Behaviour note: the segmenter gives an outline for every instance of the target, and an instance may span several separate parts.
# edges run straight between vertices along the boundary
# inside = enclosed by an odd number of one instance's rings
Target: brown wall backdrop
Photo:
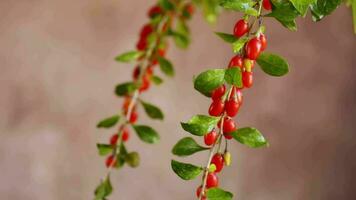
[[[92,192],[105,172],[104,159],[98,156],[95,143],[106,141],[113,132],[95,129],[98,120],[117,112],[122,102],[113,95],[114,84],[130,79],[133,66],[116,63],[112,58],[122,52],[133,49],[139,29],[147,21],[146,10],[155,1],[139,0],[130,1],[120,0],[0,0],[0,108],[0,200],[35,200],[92,199]],[[342,5],[333,15],[316,24],[311,22],[310,17],[298,21],[299,32],[290,32],[272,20],[266,20],[269,43],[268,51],[279,53],[289,60],[291,67],[290,74],[282,78],[269,77],[256,67],[255,87],[245,93],[245,102],[237,119],[241,126],[257,126],[270,141],[271,146],[265,149],[251,150],[232,141],[231,150],[234,163],[220,175],[221,187],[233,192],[241,200],[347,200],[356,199],[355,123],[356,113],[356,38],[352,31],[351,11]],[[170,169],[171,149],[177,140],[188,135],[179,127],[179,121],[187,120],[195,113],[206,113],[210,100],[198,94],[192,87],[192,76],[208,68],[221,68],[226,66],[232,54],[229,47],[213,34],[215,30],[230,32],[239,16],[233,13],[224,13],[220,18],[216,27],[209,26],[198,13],[190,24],[194,41],[186,52],[171,46],[169,56],[175,64],[177,73],[174,79],[165,79],[165,84],[144,95],[144,99],[161,106],[167,116],[164,122],[155,122],[142,115],[140,123],[151,123],[161,134],[161,143],[153,146],[142,143],[133,133],[127,148],[141,152],[142,162],[138,169],[125,168],[113,174],[112,179],[115,189],[112,199],[131,200],[151,200],[162,199],[179,200],[194,199],[195,189],[199,183],[199,179],[188,182],[181,181]],[[201,153],[189,158],[180,160],[193,162],[197,164],[206,164],[207,153]]]

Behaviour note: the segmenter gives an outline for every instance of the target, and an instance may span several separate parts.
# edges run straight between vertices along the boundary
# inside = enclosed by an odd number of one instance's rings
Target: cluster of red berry
[[[220,121],[216,124],[227,141],[233,138],[231,133],[238,129],[235,122],[232,118],[236,116],[243,101],[242,89],[252,87],[253,83],[253,74],[252,70],[254,67],[255,63],[261,52],[265,50],[267,45],[267,41],[265,35],[262,33],[257,33],[257,35],[249,40],[245,45],[241,53],[232,58],[229,63],[228,68],[240,68],[242,75],[242,87],[233,86],[227,91],[226,86],[223,85],[214,90],[211,94],[212,103],[211,104],[208,111],[210,116],[220,117]],[[224,153],[217,152],[213,156],[209,165],[215,165],[215,170],[206,174],[206,182],[199,186],[196,192],[198,197],[202,200],[206,199],[205,195],[201,193],[203,189],[207,189],[217,187],[219,182],[217,175],[223,169],[224,165],[230,165],[230,154],[226,148]],[[250,32],[250,26],[247,20],[243,19],[237,21],[234,28],[233,33],[236,38],[241,38]],[[215,144],[219,138],[219,134],[216,129],[214,129],[203,137],[205,144],[211,147]],[[270,0],[263,0],[263,7],[267,10],[271,10],[272,8]]]

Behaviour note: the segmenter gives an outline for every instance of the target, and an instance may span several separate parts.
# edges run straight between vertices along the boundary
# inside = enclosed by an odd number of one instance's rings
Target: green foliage
[[[232,44],[232,48],[234,53],[237,53],[244,47],[245,43],[250,39],[247,37],[242,37],[240,38],[236,41],[233,43]]]
[[[152,128],[148,126],[144,125],[132,125],[132,126],[137,134],[141,140],[147,143],[153,144],[158,142],[160,139],[160,138],[157,132]]]
[[[200,151],[207,150],[208,148],[200,146],[193,138],[189,137],[186,137],[182,139],[173,147],[172,152],[174,155],[181,156],[188,156]]]
[[[119,62],[126,62],[126,63],[137,60],[139,57],[143,55],[143,52],[137,51],[131,51],[124,53],[116,57],[115,60]]]
[[[230,9],[236,11],[242,12],[248,15],[254,16],[258,16],[258,12],[257,10],[253,8],[256,3],[255,1],[251,0],[221,0],[221,1],[220,5],[226,9]]]
[[[225,191],[219,188],[212,188],[207,190],[207,194],[206,195],[208,200],[232,200],[233,196],[233,194],[227,191]]]
[[[151,78],[152,82],[156,85],[159,85],[163,83],[163,79],[156,75],[155,75],[151,76]]]
[[[202,167],[199,167],[191,164],[179,162],[174,160],[171,161],[171,166],[173,170],[181,179],[186,180],[191,180],[195,178],[200,175],[203,170]]]
[[[128,153],[125,146],[123,142],[121,140],[120,147],[119,146],[120,150],[118,154],[116,156],[116,163],[114,167],[116,168],[120,168],[125,164],[125,160]]]
[[[233,67],[228,69],[227,68],[225,75],[225,80],[228,84],[236,86],[239,88],[242,88],[243,84],[242,83],[242,76],[241,69],[238,67]]]
[[[268,74],[274,76],[282,76],[288,73],[289,71],[289,64],[281,57],[277,55],[268,53],[263,53],[258,57],[257,62],[263,71]]]
[[[212,91],[220,86],[224,83],[225,71],[224,69],[211,69],[213,70],[208,70],[204,72],[203,72],[196,77],[194,81],[194,88],[205,96],[210,97]]]
[[[99,144],[98,142],[97,146],[97,150],[98,148],[99,155],[104,156],[109,154],[112,153],[113,149],[113,146],[109,144]]]
[[[132,94],[137,88],[137,85],[133,82],[127,82],[117,85],[115,91],[116,95],[120,96],[124,96]]]
[[[174,69],[172,63],[168,60],[162,57],[159,57],[158,59],[161,71],[168,76],[174,76]]]
[[[216,32],[214,33],[226,42],[229,43],[233,43],[237,41],[238,40],[234,35],[226,33],[218,32]]]
[[[220,0],[193,0],[193,2],[199,6],[202,10],[205,18],[209,23],[215,23],[217,19],[217,17],[220,11],[221,10],[219,6]]]
[[[202,115],[195,115],[197,116],[193,116],[187,123],[181,122],[181,125],[184,130],[194,135],[199,136],[203,136],[211,131],[216,125],[219,120],[219,118],[218,117],[214,117]]]
[[[342,0],[316,0],[311,6],[312,16],[314,21],[319,21],[325,17],[326,16],[331,14],[342,2]]]
[[[265,16],[269,17],[273,17],[277,20],[285,27],[293,31],[296,31],[297,29],[295,19],[301,14],[295,8],[291,2],[286,0],[272,0],[273,6],[274,4],[273,11],[267,15]]]
[[[243,144],[247,145],[248,147],[255,148],[268,146],[268,142],[267,141],[264,137],[257,129],[249,127],[244,127],[246,128],[240,128],[235,131],[234,131],[231,133],[234,139]]]
[[[94,193],[95,195],[95,200],[105,200],[107,196],[108,196],[112,193],[113,189],[110,181],[110,177],[108,175],[105,180],[100,183],[97,187]]]
[[[116,124],[117,124],[118,120],[119,122],[120,117],[119,115],[116,115],[109,117],[100,121],[97,125],[97,128],[110,128]]]
[[[158,119],[162,120],[164,119],[164,115],[162,111],[161,112],[160,108],[152,104],[145,102],[141,100],[140,101],[141,103],[144,108],[145,111],[150,118],[154,119]]]
[[[169,0],[159,0],[159,4],[163,9],[167,11],[171,11],[175,9],[175,5]]]

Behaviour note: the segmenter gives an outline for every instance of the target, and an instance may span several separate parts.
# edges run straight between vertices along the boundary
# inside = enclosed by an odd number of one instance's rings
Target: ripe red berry
[[[225,118],[225,119],[223,123],[223,131],[224,133],[228,133],[232,132],[236,130],[236,125],[234,121],[230,118]]]
[[[235,25],[234,30],[234,36],[238,38],[239,38],[248,32],[249,28],[248,26],[248,22],[243,19],[239,20]]]
[[[223,169],[224,165],[224,157],[221,155],[223,154],[217,153],[213,156],[211,163],[212,165],[213,163],[216,167],[216,168],[215,172],[217,173],[221,171]]]
[[[138,42],[136,46],[137,50],[143,51],[144,50],[147,48],[147,39],[145,38],[141,38]]]
[[[142,80],[141,85],[139,89],[140,92],[146,91],[150,86],[150,76],[151,78],[150,74],[147,74],[147,73],[143,76]]]
[[[153,32],[153,28],[152,25],[148,24],[146,24],[142,29],[140,33],[140,37],[142,38],[146,38]]]
[[[264,8],[264,9],[268,10],[272,10],[272,5],[270,1],[271,0],[263,0],[262,4]]]
[[[137,121],[138,117],[138,113],[136,111],[132,111],[129,121],[132,125],[133,124]]]
[[[253,73],[251,72],[246,72],[248,71],[242,73],[242,80],[244,87],[248,88],[252,87],[253,83]]]
[[[113,135],[112,136],[110,139],[110,144],[113,146],[117,144],[118,136],[118,134],[116,133]]]
[[[225,105],[225,109],[226,113],[229,117],[234,117],[238,113],[240,106],[240,105],[237,99],[235,100],[236,99],[231,99],[227,101]]]
[[[246,57],[252,60],[256,60],[258,57],[261,51],[262,45],[260,40],[256,38],[254,38],[250,40],[246,45]]]
[[[116,165],[116,161],[113,155],[109,155],[111,156],[107,157],[106,162],[106,167],[108,167],[108,168],[112,166],[115,166]]]
[[[229,140],[233,138],[232,134],[230,133],[225,133],[223,134],[225,138]]]
[[[213,91],[211,96],[213,100],[213,101],[220,100],[221,98],[225,93],[226,89],[225,85],[223,85],[217,88]]]
[[[239,55],[237,55],[235,56],[231,59],[229,64],[228,66],[229,68],[234,67],[240,67],[241,69],[243,62],[243,58]]]
[[[204,136],[204,140],[205,144],[209,146],[214,144],[218,136],[218,133],[214,130],[212,130],[212,131]]]
[[[133,79],[136,80],[138,79],[140,72],[140,67],[138,66],[136,66],[133,72]]]
[[[202,186],[199,186],[196,191],[196,194],[198,198],[199,198],[202,191]],[[202,197],[202,200],[206,200],[206,196],[204,194]]]
[[[189,14],[189,16],[193,15],[195,10],[193,5],[190,3],[189,3],[185,6],[184,10]]]
[[[264,51],[265,50],[267,46],[267,42],[266,37],[263,33],[261,33],[259,39],[261,43],[261,51]]]
[[[150,10],[149,9],[148,16],[152,18],[153,17],[162,13],[162,10],[160,6],[156,5],[157,6],[153,6]]]
[[[126,128],[122,130],[122,141],[126,142],[129,138],[129,133],[127,129]]]
[[[214,173],[208,173],[206,182],[206,186],[208,189],[213,187],[217,187],[218,185],[218,178],[216,174]]]
[[[215,100],[217,101],[213,101],[209,108],[209,115],[214,116],[219,116],[223,113],[224,109],[224,102],[220,100]]]

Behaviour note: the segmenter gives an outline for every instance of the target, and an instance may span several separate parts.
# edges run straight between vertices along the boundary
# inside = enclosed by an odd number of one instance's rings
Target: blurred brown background
[[[83,0],[79,1],[59,0],[0,0],[0,62],[1,66],[0,125],[0,200],[35,200],[92,199],[92,192],[105,172],[104,160],[97,155],[95,142],[106,141],[112,132],[95,129],[98,120],[114,113],[119,109],[121,101],[113,95],[114,84],[130,79],[133,66],[116,63],[112,58],[122,52],[133,49],[139,29],[147,21],[146,10],[156,1],[138,0],[131,1],[117,0]],[[356,113],[356,37],[352,34],[351,11],[343,6],[331,16],[314,25],[309,18],[298,21],[299,32],[290,32],[272,20],[266,20],[269,43],[268,51],[280,53],[289,60],[291,67],[289,75],[282,78],[269,77],[256,68],[256,81],[253,89],[245,92],[245,102],[237,120],[241,126],[252,125],[259,128],[272,144],[268,149],[252,150],[236,143],[232,145],[233,165],[222,173],[220,177],[222,187],[233,192],[240,200],[333,200],[338,199],[347,200],[356,199],[355,121]],[[154,122],[142,115],[140,123],[150,123],[161,133],[161,143],[154,146],[143,144],[133,133],[127,148],[141,152],[142,162],[138,169],[125,168],[111,177],[116,188],[111,199],[136,200],[170,199],[175,200],[193,199],[199,180],[184,183],[170,170],[170,150],[177,140],[187,135],[180,127],[178,122],[189,119],[195,113],[206,113],[210,101],[192,89],[192,76],[207,68],[225,67],[232,55],[229,47],[213,34],[212,30],[230,32],[239,16],[232,13],[224,13],[219,19],[217,28],[209,26],[198,13],[191,22],[193,41],[188,51],[178,50],[171,45],[169,56],[175,64],[177,73],[174,79],[166,79],[165,84],[144,95],[145,99],[161,106],[167,116],[164,122]],[[182,161],[188,160],[197,164],[206,163],[207,153],[201,153]]]

